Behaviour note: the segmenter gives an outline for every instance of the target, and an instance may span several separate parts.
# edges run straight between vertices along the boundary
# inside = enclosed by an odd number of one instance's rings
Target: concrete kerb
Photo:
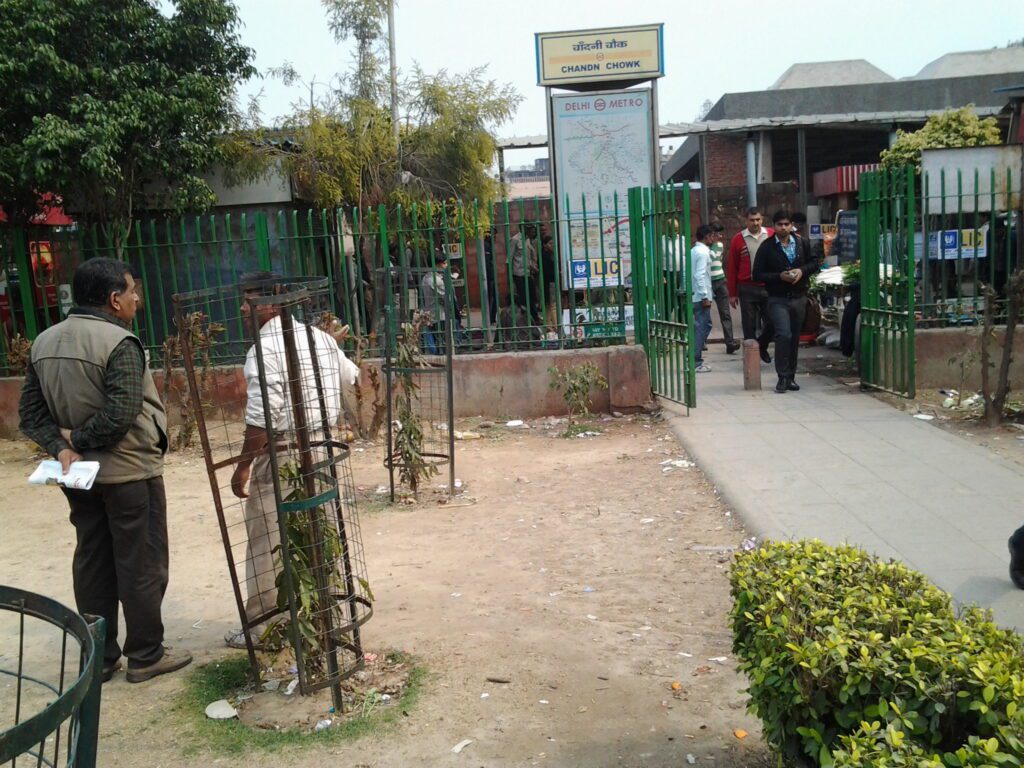
[[[744,527],[750,535],[760,541],[766,538],[778,538],[768,522],[746,501],[729,492],[725,478],[719,477],[719,471],[700,460],[696,444],[688,438],[685,427],[687,416],[680,405],[659,399],[657,401],[670,416],[669,425],[673,434],[693,461],[715,488],[719,497]]]

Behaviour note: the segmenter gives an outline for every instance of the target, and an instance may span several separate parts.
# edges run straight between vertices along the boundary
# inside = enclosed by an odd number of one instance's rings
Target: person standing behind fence
[[[729,297],[726,276],[723,264],[724,248],[722,241],[722,234],[724,227],[720,224],[712,224],[714,239],[710,247],[710,269],[713,297],[722,329],[727,353],[732,354],[739,350],[740,344],[734,339],[733,325],[729,302]]]
[[[544,318],[549,332],[555,331],[558,323],[557,316],[557,294],[559,290],[558,277],[556,267],[554,238],[549,234],[543,234],[541,240],[541,277],[543,281],[544,294],[543,298],[544,304]]]
[[[532,325],[539,326],[541,321],[537,297],[536,277],[539,270],[538,258],[533,241],[536,236],[536,225],[528,224],[523,227],[510,239],[509,249],[512,271],[512,284],[515,304],[527,311]]]
[[[767,347],[770,340],[769,320],[767,314],[767,293],[764,286],[752,278],[752,266],[754,258],[760,245],[773,235],[773,230],[762,226],[763,218],[761,210],[756,207],[749,207],[746,212],[747,227],[732,238],[725,263],[730,304],[734,308],[738,305],[741,311],[741,322],[744,339],[754,339],[758,341],[762,360],[767,363],[772,362]]]
[[[280,309],[272,304],[251,304],[243,300],[241,311],[247,332],[251,329],[251,313],[255,311],[263,366],[262,377],[255,345],[248,350],[243,370],[246,386],[245,428],[242,447],[231,480],[234,496],[245,500],[244,515],[246,530],[246,617],[249,622],[262,622],[251,630],[258,639],[264,628],[262,624],[278,607],[277,575],[280,568],[276,552],[280,542],[273,472],[268,450],[270,438],[288,441],[293,430],[293,410]],[[329,425],[336,425],[342,410],[341,386],[355,383],[360,369],[339,349],[338,338],[312,327],[312,349],[305,324],[293,321],[295,345],[299,368],[298,374],[311,440],[318,441],[332,439],[319,428],[325,421],[313,363],[314,354],[318,363],[323,405]],[[241,275],[240,288],[245,299],[272,296],[281,289],[271,272],[258,271]],[[228,632],[223,639],[230,648],[245,648],[244,631],[237,629]],[[262,392],[265,386],[269,413],[265,410]],[[267,433],[268,420],[273,430],[272,436]]]
[[[420,283],[420,307],[428,322],[423,330],[424,349],[427,353],[436,355],[444,352],[445,324],[447,317],[448,298],[446,289],[445,274],[448,264],[447,254],[442,250],[438,250],[435,259],[435,268],[423,274]]]
[[[781,209],[773,215],[774,235],[762,243],[755,256],[752,274],[754,280],[764,284],[768,295],[768,314],[774,330],[776,370],[779,378],[775,390],[779,394],[801,389],[795,380],[800,334],[807,310],[807,290],[810,279],[820,265],[813,255],[807,240],[791,234],[791,213]]]
[[[695,371],[700,373],[712,371],[711,367],[703,362],[703,350],[712,327],[711,310],[713,296],[710,264],[711,258],[710,247],[716,236],[712,226],[707,224],[698,226],[695,236],[695,243],[690,253],[690,266],[692,270],[691,284],[694,324]]]
[[[143,344],[129,328],[140,303],[130,265],[107,257],[85,261],[74,273],[72,289],[75,305],[67,319],[41,333],[34,342],[19,407],[21,431],[60,461],[64,472],[81,459],[100,462],[98,476],[91,490],[62,489],[68,501],[77,541],[73,564],[74,590],[78,612],[102,616],[107,621],[102,678],[108,681],[119,667],[122,652],[128,659],[127,681],[137,683],[180,669],[192,661],[191,653],[165,647],[161,606],[168,583],[168,545],[163,465],[168,444],[165,412],[146,362]],[[119,643],[119,602],[126,622],[123,650]]]

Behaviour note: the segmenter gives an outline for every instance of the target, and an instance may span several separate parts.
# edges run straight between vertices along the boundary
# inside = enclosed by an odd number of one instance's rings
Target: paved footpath
[[[761,538],[819,538],[827,542],[855,544],[883,557],[900,559],[922,572],[960,601],[991,607],[999,624],[1024,629],[1024,591],[1014,588],[1007,577],[1007,538],[1024,520],[1024,472],[1021,467],[959,437],[901,411],[865,393],[822,376],[799,374],[800,392],[776,395],[774,366],[762,366],[763,391],[743,391],[741,355],[727,356],[713,347],[707,359],[715,370],[698,375],[698,407],[690,411],[666,402],[666,413],[677,437],[752,533]]]

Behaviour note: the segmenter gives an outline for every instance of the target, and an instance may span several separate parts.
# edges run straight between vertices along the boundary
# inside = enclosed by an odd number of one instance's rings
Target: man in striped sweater
[[[714,239],[711,245],[710,270],[712,282],[713,299],[715,303],[722,328],[727,354],[733,354],[739,349],[740,343],[735,340],[729,302],[729,295],[725,271],[723,265],[724,249],[722,233],[725,229],[721,224],[715,223],[711,225]]]

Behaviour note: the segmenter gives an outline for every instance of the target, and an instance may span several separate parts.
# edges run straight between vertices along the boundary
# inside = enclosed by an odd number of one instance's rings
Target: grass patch
[[[198,667],[188,677],[185,688],[179,696],[174,709],[187,726],[184,753],[189,756],[205,751],[229,755],[239,755],[249,751],[271,752],[280,750],[309,748],[354,740],[392,727],[414,707],[422,693],[427,674],[423,666],[412,663],[406,687],[397,702],[384,706],[373,696],[352,705],[360,714],[318,733],[307,733],[293,730],[275,731],[248,727],[237,720],[210,720],[205,715],[205,706],[216,700],[233,698],[240,692],[252,689],[248,659],[243,653]],[[404,653],[392,651],[388,655],[399,662],[411,663],[412,659]]]
[[[601,433],[603,430],[596,425],[584,422],[571,423],[560,435],[565,438],[573,438],[588,432],[594,432]]]

